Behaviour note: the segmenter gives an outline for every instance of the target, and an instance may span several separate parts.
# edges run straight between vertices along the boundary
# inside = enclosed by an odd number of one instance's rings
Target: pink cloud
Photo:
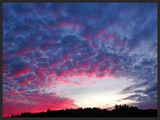
[[[31,80],[25,79],[24,81],[20,82],[20,86],[27,86]]]
[[[31,72],[30,70],[31,70],[29,66],[26,66],[25,69],[21,70],[22,71],[17,72],[11,76],[14,78],[19,77],[23,75]]]
[[[34,112],[32,113],[46,111],[47,109],[56,110],[71,108],[77,108],[78,106],[74,104],[74,101],[69,98],[64,98],[60,97],[57,95],[53,93],[54,94],[45,94],[38,92],[36,92],[29,96],[28,97],[24,95],[23,100],[21,99],[16,100],[16,101],[12,98],[11,102],[7,102],[7,100],[3,101],[3,117],[7,116],[11,116],[13,114],[19,114],[23,112]]]
[[[17,55],[20,56],[31,52],[31,50],[27,49],[24,50],[19,52],[18,51]]]

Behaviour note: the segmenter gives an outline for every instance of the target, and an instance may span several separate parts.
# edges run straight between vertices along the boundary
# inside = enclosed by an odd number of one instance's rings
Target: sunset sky
[[[12,114],[19,114],[22,112],[38,112],[45,111],[48,109],[55,110],[71,108],[88,107],[111,108],[116,104],[123,104],[132,105],[142,109],[151,108],[157,108],[157,3],[13,3],[4,3],[3,6],[3,116],[9,116]]]

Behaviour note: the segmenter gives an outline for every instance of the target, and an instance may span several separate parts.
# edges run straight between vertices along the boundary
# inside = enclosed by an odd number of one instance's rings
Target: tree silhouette
[[[102,109],[94,107],[95,108],[83,108],[73,109],[59,110],[53,111],[49,109],[48,108],[46,112],[32,113],[28,112],[24,113],[21,113],[21,115],[13,115],[10,117],[157,117],[157,109],[150,109],[144,110],[136,108],[138,107],[128,106],[126,104],[124,105],[115,105],[115,108],[112,110]]]

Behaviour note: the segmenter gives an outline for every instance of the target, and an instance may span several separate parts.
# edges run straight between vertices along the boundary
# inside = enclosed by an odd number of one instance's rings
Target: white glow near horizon
[[[99,79],[95,77],[84,77],[89,79],[85,81],[88,81],[84,84],[79,86],[70,84],[72,85],[59,84],[55,91],[57,94],[63,97],[67,97],[73,100],[74,100],[75,104],[79,106],[80,107],[96,107],[105,108],[114,106],[116,104],[128,104],[133,102],[128,100],[119,101],[122,99],[128,96],[125,94],[119,94],[120,91],[133,84],[132,81],[133,81],[132,79],[124,78],[125,77],[117,78],[110,77],[108,78],[103,78]]]

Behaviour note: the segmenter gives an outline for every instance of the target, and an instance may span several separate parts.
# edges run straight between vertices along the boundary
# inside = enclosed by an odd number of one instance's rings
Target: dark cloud
[[[157,90],[157,83],[152,84],[151,87],[150,85],[148,89],[143,92],[146,94],[147,94],[154,93],[156,96],[157,92],[156,94]],[[151,95],[152,95],[153,94],[151,94]]]

